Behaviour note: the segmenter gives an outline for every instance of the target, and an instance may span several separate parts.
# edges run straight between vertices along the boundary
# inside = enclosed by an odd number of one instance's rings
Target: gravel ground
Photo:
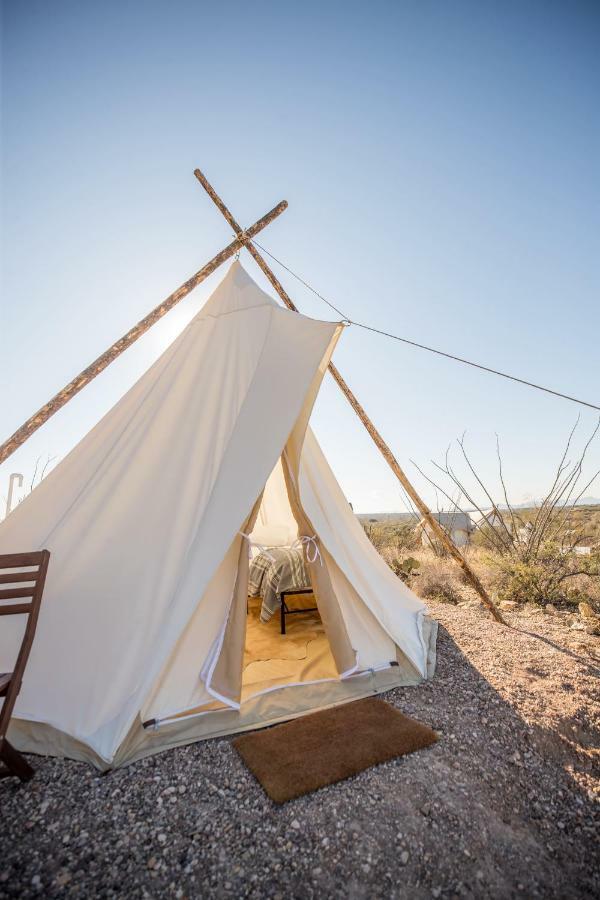
[[[515,628],[507,630],[490,621],[478,608],[429,604],[441,624],[436,678],[420,687],[395,690],[384,696],[401,710],[438,730],[441,736],[434,748],[376,767],[352,779],[280,807],[271,804],[226,739],[215,740],[169,752],[103,777],[80,763],[31,757],[38,773],[25,787],[11,780],[0,783],[2,808],[0,892],[1,897],[247,897],[424,898],[469,897],[578,898],[599,896],[597,775],[599,722],[598,694],[599,638],[568,630],[559,617],[508,615]]]

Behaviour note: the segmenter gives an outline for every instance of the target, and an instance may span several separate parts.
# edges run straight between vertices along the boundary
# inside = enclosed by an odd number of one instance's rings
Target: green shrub
[[[598,578],[600,570],[598,559],[593,556],[582,559],[552,543],[546,543],[536,549],[535,555],[524,554],[522,558],[497,556],[491,560],[496,569],[496,586],[498,599],[524,603],[528,602],[543,606],[550,603],[556,606],[572,605],[591,598],[585,587],[592,587],[592,581]]]

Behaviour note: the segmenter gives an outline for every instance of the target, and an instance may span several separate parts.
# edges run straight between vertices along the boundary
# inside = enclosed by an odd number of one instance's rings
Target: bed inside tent
[[[300,542],[299,525],[293,514],[286,487],[281,458],[267,482],[249,541],[249,584],[242,684],[242,701],[259,693],[289,684],[300,684],[339,677],[312,586],[309,569],[304,560],[304,552],[321,565],[320,554],[316,541]]]

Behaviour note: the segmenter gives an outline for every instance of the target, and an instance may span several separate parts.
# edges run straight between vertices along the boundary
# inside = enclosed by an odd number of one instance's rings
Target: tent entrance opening
[[[251,558],[249,568],[247,619],[242,681],[242,700],[261,692],[283,686],[339,677],[323,623],[319,614],[302,543],[298,539],[298,527],[291,506],[280,459],[266,483],[251,537]],[[289,610],[288,614],[282,615],[282,601]]]
[[[242,702],[257,693],[291,684],[297,684],[339,677],[319,613],[315,610],[291,615],[286,618],[286,634],[281,633],[279,614],[273,615],[267,622],[261,621],[262,598],[249,598],[242,682]],[[290,596],[290,605],[295,609],[303,605],[315,607],[313,594]]]

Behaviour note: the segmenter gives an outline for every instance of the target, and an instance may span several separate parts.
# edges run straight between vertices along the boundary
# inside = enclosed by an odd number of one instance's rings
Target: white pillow
[[[259,544],[265,547],[285,547],[290,546],[297,539],[297,532],[292,534],[292,530],[286,525],[264,525],[257,522],[250,536],[252,542]]]

